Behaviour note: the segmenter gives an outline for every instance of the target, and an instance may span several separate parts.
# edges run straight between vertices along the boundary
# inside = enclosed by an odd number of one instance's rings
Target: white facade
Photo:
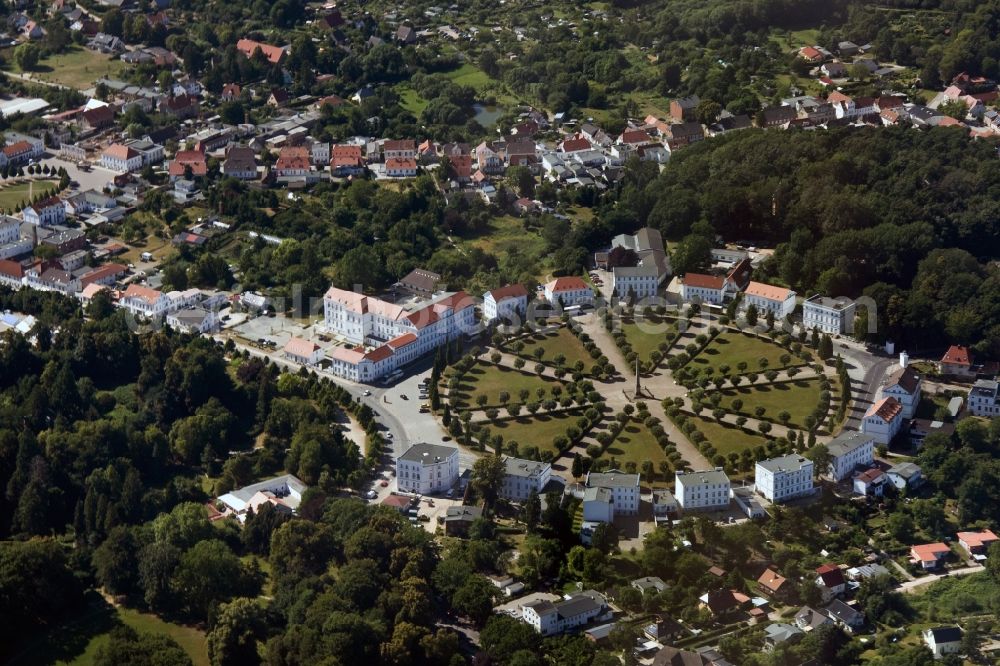
[[[615,515],[615,508],[611,491],[606,488],[588,488],[584,493],[582,504],[582,516],[584,524],[591,523],[613,523]]]
[[[416,443],[396,459],[396,477],[399,491],[421,494],[428,494],[446,491],[454,486],[459,477],[458,448],[422,443]]]
[[[556,278],[544,286],[544,297],[550,304],[556,305],[561,301],[563,308],[577,305],[592,305],[594,300],[593,290],[580,278],[572,277]]]
[[[542,636],[548,636],[560,633],[586,624],[599,615],[603,609],[603,605],[597,602],[587,594],[578,594],[554,603],[550,601],[538,601],[522,606],[522,620],[531,626]]]
[[[330,162],[330,144],[327,142],[313,142],[311,146],[311,159],[312,163],[318,166],[327,166]]]
[[[975,416],[991,418],[1000,414],[1000,384],[992,380],[977,380],[969,392],[967,406],[970,413]]]
[[[503,483],[500,489],[500,495],[509,501],[522,502],[528,499],[532,493],[541,494],[551,477],[551,464],[509,457],[504,460],[506,468]]]
[[[957,627],[938,627],[924,630],[922,635],[925,643],[933,654],[935,659],[940,659],[949,654],[958,654],[961,650],[961,645],[962,631]]]
[[[157,290],[131,284],[119,300],[119,306],[127,310],[134,315],[152,318],[163,316],[173,309],[173,301],[165,294]]]
[[[135,151],[119,145],[117,146],[110,146],[102,155],[100,159],[101,166],[116,172],[126,173],[135,172],[141,170],[143,166],[143,159],[142,155]]]
[[[855,310],[855,304],[847,299],[832,299],[818,295],[814,295],[803,303],[803,309],[802,314],[804,327],[809,330],[816,329],[832,335],[847,334],[852,333]]]
[[[737,291],[735,284],[723,277],[688,273],[681,280],[681,297],[685,302],[698,301],[718,305],[722,304],[729,297]]]
[[[528,297],[526,290],[520,285],[511,285],[499,289],[487,292],[483,295],[483,322],[487,324],[503,319],[515,322],[523,321],[526,313]]]
[[[659,284],[659,278],[654,268],[647,269],[640,267],[633,268],[617,267],[612,270],[612,288],[619,298],[625,298],[632,294],[638,299],[652,298],[657,295]]]
[[[795,307],[796,293],[788,289],[751,281],[744,292],[743,308],[748,308],[752,305],[756,307],[759,313],[763,315],[768,311],[773,312],[774,316],[779,319],[786,317],[792,313]]]
[[[916,371],[904,364],[908,362],[905,353],[901,354],[901,366],[888,376],[879,391],[879,398],[893,397],[902,407],[902,418],[907,419],[913,418],[921,398],[922,384],[922,378]]]
[[[51,197],[36,204],[26,207],[23,211],[23,215],[24,221],[38,226],[50,226],[59,224],[65,221],[66,215],[65,207],[63,203],[59,198]]]
[[[0,216],[0,246],[18,242],[20,239],[20,227],[21,221],[13,217],[7,216]]]
[[[755,486],[758,493],[774,503],[778,503],[802,496],[809,495],[814,492],[813,479],[813,464],[811,460],[796,454],[788,455],[758,462],[755,469]]]
[[[721,467],[714,470],[686,472],[679,471],[675,472],[675,488],[674,495],[679,506],[685,510],[710,510],[729,507],[731,495],[731,482]]]
[[[604,473],[590,472],[586,478],[586,485],[588,489],[598,488],[607,489],[610,493],[615,512],[627,515],[634,515],[638,513],[640,501],[640,478],[638,474],[627,474],[617,470],[612,470]]]
[[[901,405],[894,398],[890,397],[877,402],[866,414],[862,422],[862,432],[871,435],[877,444],[888,445],[900,430],[904,420]]]
[[[830,466],[826,474],[834,481],[840,481],[850,476],[854,469],[859,466],[868,468],[874,460],[875,438],[869,434],[857,432],[845,432],[834,439],[827,446],[830,457]]]

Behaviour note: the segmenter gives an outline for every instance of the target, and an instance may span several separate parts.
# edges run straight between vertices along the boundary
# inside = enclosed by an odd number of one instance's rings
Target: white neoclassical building
[[[855,310],[855,303],[849,299],[843,298],[834,299],[816,294],[803,303],[802,315],[804,327],[809,330],[815,329],[832,335],[847,334],[852,333]]]
[[[675,472],[675,488],[674,495],[679,506],[684,510],[711,510],[729,507],[731,496],[731,482],[722,467],[711,470],[686,472],[682,471]]]
[[[396,477],[399,491],[421,494],[428,494],[446,491],[454,486],[459,477],[458,448],[425,443],[416,443],[396,458]]]
[[[755,487],[758,494],[775,503],[779,503],[814,493],[813,476],[814,465],[812,461],[798,454],[790,454],[780,457],[757,462],[755,470]]]

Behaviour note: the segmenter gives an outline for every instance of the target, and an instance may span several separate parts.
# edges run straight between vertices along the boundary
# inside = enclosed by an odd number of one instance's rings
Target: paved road
[[[908,594],[919,593],[923,587],[943,578],[961,576],[984,572],[984,567],[976,565],[948,571],[948,575],[944,576],[937,574],[932,574],[920,577],[913,580],[902,583],[899,587],[900,591]]]

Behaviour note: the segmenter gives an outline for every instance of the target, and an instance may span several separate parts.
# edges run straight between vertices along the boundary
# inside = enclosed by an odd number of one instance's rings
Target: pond
[[[500,107],[495,105],[488,105],[477,103],[472,106],[474,113],[474,120],[484,127],[489,128],[494,126],[504,110]]]

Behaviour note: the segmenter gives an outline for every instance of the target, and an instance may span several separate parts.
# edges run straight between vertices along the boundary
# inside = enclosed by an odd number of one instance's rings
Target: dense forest
[[[704,268],[716,234],[731,242],[743,239],[778,246],[774,256],[757,274],[757,278],[784,283],[804,295],[818,292],[833,296],[873,296],[879,307],[879,335],[932,347],[949,341],[972,345],[994,356],[1000,353],[1000,311],[995,304],[996,271],[991,262],[1000,252],[997,224],[1000,178],[994,141],[970,141],[962,130],[940,129],[923,132],[900,128],[872,128],[806,132],[748,131],[701,143],[676,154],[660,176],[648,175],[623,188],[620,205],[640,221],[661,229],[666,237],[681,240],[674,252],[675,273]]]

